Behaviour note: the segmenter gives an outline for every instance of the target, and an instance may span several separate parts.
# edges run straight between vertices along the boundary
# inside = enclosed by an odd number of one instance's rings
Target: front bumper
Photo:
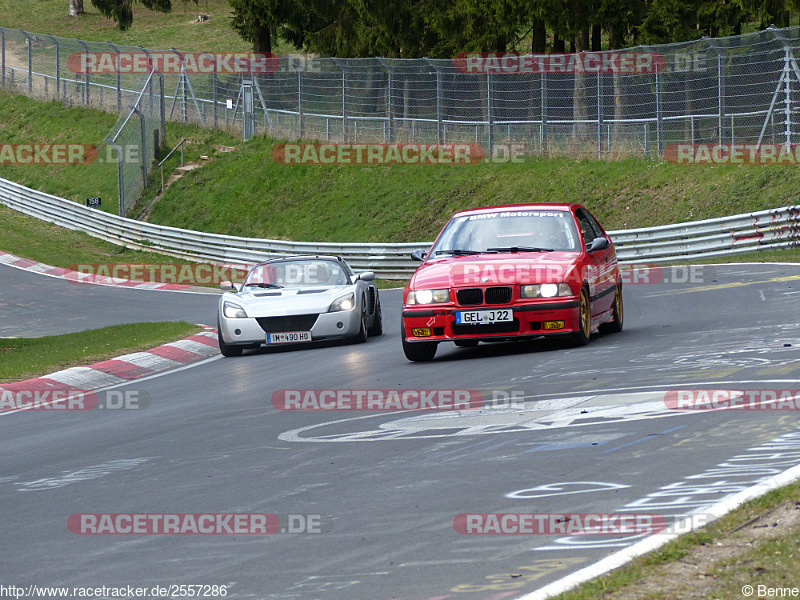
[[[580,321],[579,316],[580,300],[574,297],[566,297],[556,301],[519,303],[510,305],[487,305],[463,307],[450,305],[439,307],[428,305],[417,307],[405,307],[402,314],[403,334],[407,342],[508,339],[535,337],[550,335],[561,335],[579,331]],[[491,310],[512,309],[514,321],[487,325],[457,325],[455,312],[477,310]],[[564,326],[553,329],[546,329],[546,323],[564,321]],[[430,330],[431,335],[414,335],[414,329]]]
[[[300,324],[276,325],[267,324],[266,319],[277,317],[257,318],[228,318],[220,313],[219,318],[220,334],[225,343],[235,345],[253,345],[266,343],[266,333],[280,333],[290,331],[311,331],[312,341],[335,338],[353,337],[359,334],[361,323],[361,308],[357,307],[350,310],[312,315],[298,315],[288,316],[287,320],[295,317],[296,321],[304,321],[298,317],[305,317],[305,321],[311,325]]]

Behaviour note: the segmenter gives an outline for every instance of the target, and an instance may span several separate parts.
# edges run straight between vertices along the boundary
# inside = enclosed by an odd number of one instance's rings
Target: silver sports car
[[[242,285],[222,282],[220,286],[226,292],[220,298],[218,312],[219,348],[223,356],[239,356],[246,348],[257,348],[262,345],[299,344],[330,338],[351,338],[363,343],[369,335],[382,335],[382,318],[379,294],[372,272],[354,273],[342,258],[334,256],[291,256],[270,260],[252,267]]]

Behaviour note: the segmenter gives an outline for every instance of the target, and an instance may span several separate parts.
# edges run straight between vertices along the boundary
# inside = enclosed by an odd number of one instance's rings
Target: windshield
[[[288,287],[297,288],[346,285],[350,283],[349,278],[342,267],[336,262],[328,260],[310,259],[269,263],[257,266],[251,270],[245,282],[245,286],[254,286],[270,288]]]
[[[460,255],[466,254],[507,251],[512,252],[539,251],[579,251],[580,246],[578,233],[571,212],[567,211],[527,210],[476,214],[456,217],[450,221],[431,251],[431,256]]]

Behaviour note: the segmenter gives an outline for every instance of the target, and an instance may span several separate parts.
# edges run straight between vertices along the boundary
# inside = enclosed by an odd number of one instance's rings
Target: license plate
[[[496,310],[460,311],[456,312],[456,324],[466,325],[471,324],[479,325],[513,321],[513,312],[508,309],[500,309]]]
[[[285,343],[308,342],[312,340],[310,331],[302,331],[299,332],[270,333],[266,334],[266,343],[269,344]]]

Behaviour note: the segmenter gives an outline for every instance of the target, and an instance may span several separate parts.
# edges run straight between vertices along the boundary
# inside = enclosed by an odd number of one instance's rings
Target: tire
[[[613,321],[611,322],[602,324],[599,328],[602,333],[617,333],[623,330],[624,311],[623,306],[622,283],[617,283],[613,312]]]
[[[383,334],[382,311],[381,306],[380,299],[378,298],[372,325],[368,330],[368,336],[379,336]]]
[[[225,357],[234,357],[241,356],[243,352],[243,346],[232,345],[225,343],[222,336],[220,325],[218,320],[218,343],[221,355]]]
[[[438,344],[437,342],[424,342],[410,343],[406,341],[404,327],[401,319],[401,337],[403,350],[406,357],[409,361],[416,362],[426,362],[434,359]]]
[[[358,334],[355,339],[355,343],[364,343],[367,341],[368,337],[367,319],[366,312],[362,311],[360,328]]]
[[[572,341],[575,346],[583,346],[589,343],[591,336],[591,306],[588,288],[583,286],[580,293],[579,318],[579,330],[572,337]]]
[[[477,340],[455,340],[454,344],[458,347],[467,348],[476,347],[480,341]]]

